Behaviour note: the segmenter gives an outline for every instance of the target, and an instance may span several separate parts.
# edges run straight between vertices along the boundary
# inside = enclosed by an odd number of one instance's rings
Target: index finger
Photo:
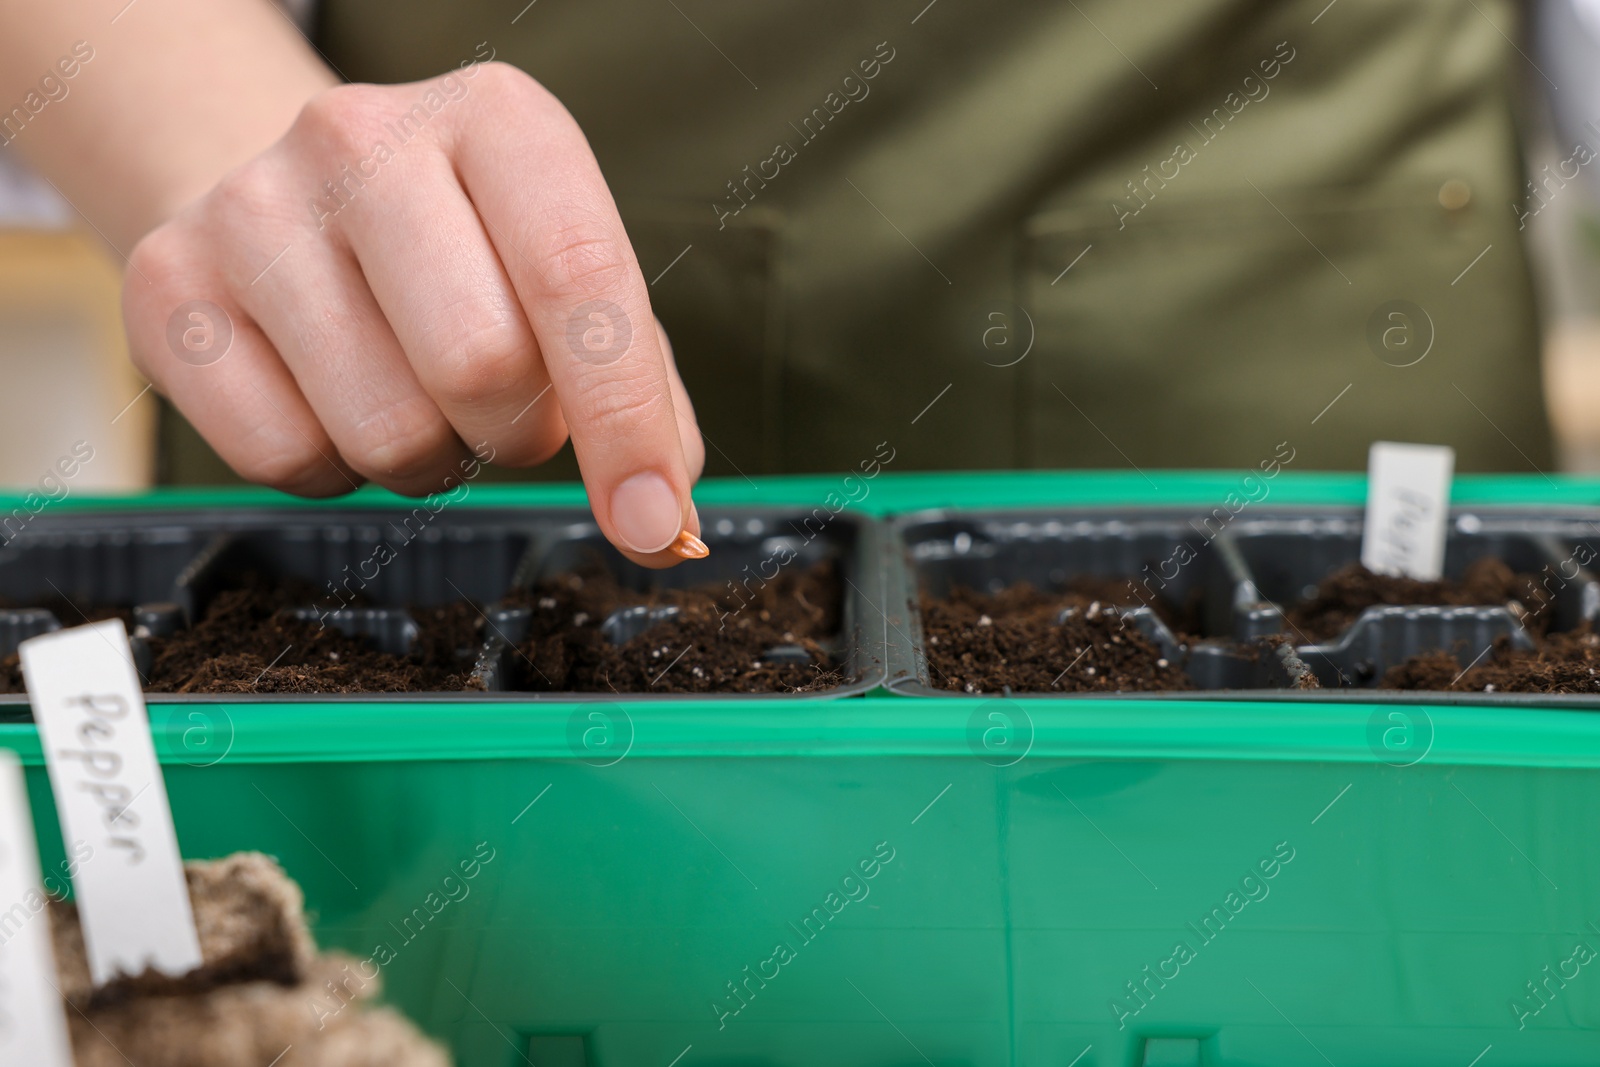
[[[609,539],[639,561],[658,565],[704,554],[690,497],[692,481],[682,448],[666,362],[655,328],[646,286],[617,210],[586,140],[571,116],[548,92],[513,68],[491,65],[480,69],[473,89],[483,97],[456,128],[455,156],[463,183],[483,220],[533,329],[571,437],[596,519]]]

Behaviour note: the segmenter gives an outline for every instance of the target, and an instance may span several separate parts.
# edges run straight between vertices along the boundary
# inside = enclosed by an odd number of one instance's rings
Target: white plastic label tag
[[[43,892],[35,838],[21,764],[10,750],[0,750],[0,1063],[48,1067],[71,1067],[72,1059],[51,944],[47,900]]]
[[[1374,572],[1426,580],[1439,580],[1443,567],[1454,454],[1451,447],[1377,442],[1370,447],[1367,506],[1360,561]]]
[[[148,717],[123,622],[114,619],[29,639],[20,646],[21,663],[40,735],[65,840],[85,840],[94,851],[73,877],[92,980],[97,987],[118,976],[140,974],[149,968],[177,977],[201,965],[202,959],[164,781],[155,756]]]

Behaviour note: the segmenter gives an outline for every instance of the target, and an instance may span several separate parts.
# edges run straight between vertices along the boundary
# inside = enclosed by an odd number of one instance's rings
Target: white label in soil
[[[0,1064],[25,1064],[31,1067],[71,1067],[72,1061],[51,946],[49,921],[22,769],[13,752],[0,749]]]
[[[1436,581],[1442,574],[1454,456],[1453,448],[1439,446],[1377,442],[1370,448],[1367,506],[1360,561],[1374,572]]]
[[[123,622],[115,619],[32,638],[20,646],[21,664],[44,751],[64,837],[89,843],[93,851],[73,877],[93,983],[100,985],[122,974],[137,975],[151,968],[176,977],[199,966],[202,960],[164,782],[154,751],[148,717]]]

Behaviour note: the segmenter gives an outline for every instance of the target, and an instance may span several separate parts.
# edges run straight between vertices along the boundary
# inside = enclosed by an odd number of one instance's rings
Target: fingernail
[[[611,516],[619,537],[627,547],[642,554],[654,553],[665,549],[676,541],[683,527],[681,506],[674,491],[663,477],[650,471],[632,476],[614,490],[611,500]]]
[[[668,548],[672,553],[686,559],[700,559],[709,556],[709,548],[701,539],[687,530],[683,530]]]

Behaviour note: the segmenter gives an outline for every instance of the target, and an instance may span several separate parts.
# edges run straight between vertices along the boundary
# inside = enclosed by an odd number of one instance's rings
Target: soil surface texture
[[[777,692],[814,692],[836,687],[845,681],[832,646],[841,626],[842,583],[832,562],[782,570],[757,590],[726,582],[683,589],[640,592],[624,588],[599,565],[559,576],[507,598],[507,605],[531,609],[530,630],[512,660],[514,687],[522,690],[636,693]],[[613,644],[600,629],[607,617],[621,608],[677,606],[678,616],[660,620],[624,644]],[[768,650],[787,645],[791,655],[775,660]],[[795,645],[810,658],[802,663]]]
[[[317,604],[320,592],[310,584],[248,578],[237,587],[217,593],[196,625],[165,638],[150,638],[152,661],[145,691],[187,693],[318,693],[458,691],[466,688],[476,657],[482,615],[472,603],[460,602],[435,608],[408,609],[421,630],[410,653],[402,658],[378,650],[362,637],[347,636],[330,623],[295,616],[295,610]]]
[[[1107,610],[1112,598],[1098,599],[1079,590],[1048,593],[1022,582],[993,595],[958,586],[947,599],[922,598],[922,626],[933,685],[966,693],[997,693],[1008,687],[1014,692],[1095,692],[1189,690],[1195,686],[1178,665],[1164,658],[1159,648],[1114,610]],[[1128,594],[1126,582],[1106,583],[1103,592]],[[1057,622],[1064,609],[1073,609],[1065,620]]]
[[[1205,589],[1196,585],[1180,603],[1158,594],[1149,600],[1140,599],[1136,591],[1138,585],[1125,578],[1113,578],[1090,575],[1077,575],[1067,581],[1061,588],[1061,592],[1082,598],[1089,603],[1097,600],[1101,603],[1127,607],[1148,606],[1175,634],[1202,635],[1202,607]]]
[[[1424,605],[1459,606],[1508,605],[1534,635],[1547,631],[1551,620],[1547,593],[1539,587],[1536,575],[1517,573],[1498,558],[1482,558],[1469,565],[1460,578],[1431,581],[1377,574],[1358,563],[1347,565],[1321,581],[1315,593],[1292,607],[1286,616],[1296,643],[1319,643],[1332,640],[1349,628],[1366,608],[1381,605]]]
[[[1600,637],[1587,625],[1579,630],[1552,634],[1542,639],[1535,650],[1513,648],[1508,637],[1499,638],[1488,654],[1464,672],[1457,658],[1438,650],[1414,656],[1386,671],[1381,687],[1388,689],[1470,692],[1570,693],[1591,694],[1600,693]]]

